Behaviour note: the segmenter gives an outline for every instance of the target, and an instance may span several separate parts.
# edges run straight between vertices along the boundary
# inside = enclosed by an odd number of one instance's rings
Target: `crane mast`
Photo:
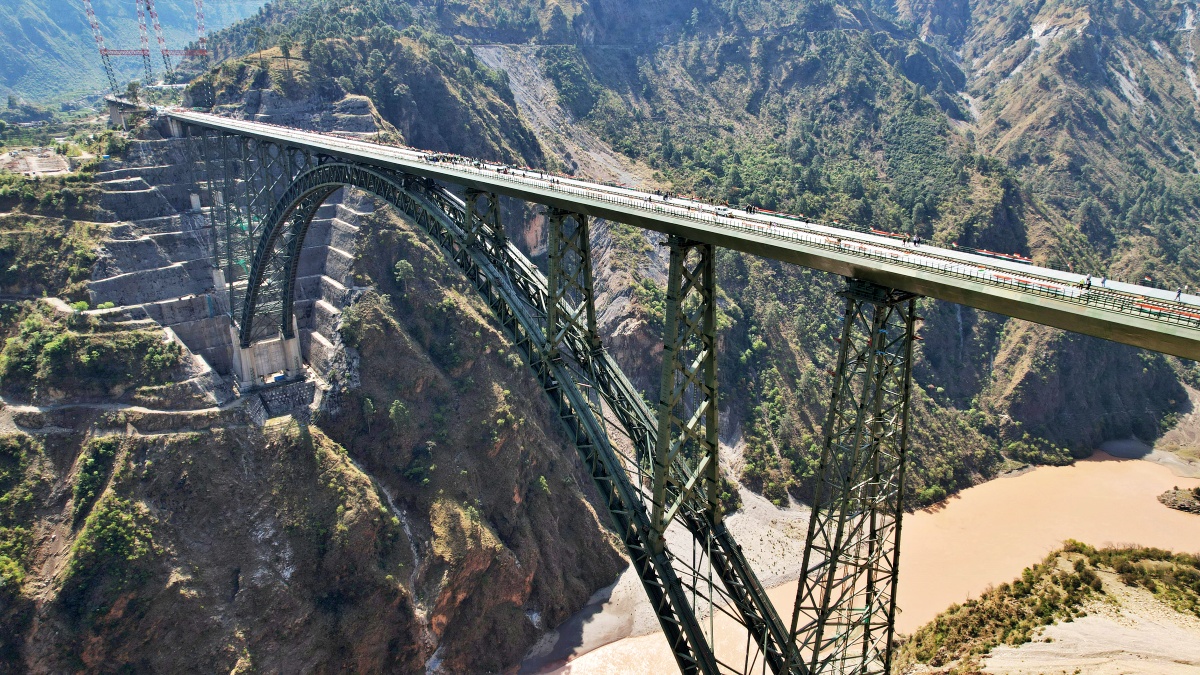
[[[101,58],[103,68],[106,74],[110,89],[115,96],[118,87],[114,72],[111,64],[111,60],[108,53],[91,0],[83,0],[84,5],[90,27]],[[203,0],[196,0],[198,5]]]
[[[206,71],[209,63],[209,56],[207,48],[207,43],[204,12],[203,9],[203,0],[194,0],[196,12],[197,34],[197,50],[202,58],[205,65]]]
[[[151,64],[148,35],[143,0],[135,0],[137,9],[137,15],[139,27],[139,36],[145,76],[145,83],[150,85],[153,81],[153,76]]]
[[[173,83],[175,79],[174,70],[162,31],[161,25],[154,4],[154,0],[144,0],[146,9],[150,16],[155,34],[158,48],[160,52],[163,62],[165,71],[165,81],[169,83]]]

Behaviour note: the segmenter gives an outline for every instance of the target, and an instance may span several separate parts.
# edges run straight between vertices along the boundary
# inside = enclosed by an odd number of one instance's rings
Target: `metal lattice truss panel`
[[[885,675],[889,670],[895,606],[895,582],[899,543],[915,316],[914,295],[851,279],[846,290],[845,319],[814,499],[792,627],[797,649],[797,664],[811,673]]]
[[[547,327],[547,338],[556,357],[571,337],[584,337],[584,342],[571,345],[573,352],[594,354],[600,350],[600,339],[597,329],[591,257],[589,218],[551,207],[546,214],[548,234],[548,287],[550,295],[548,302],[549,313]]]
[[[670,256],[666,302],[664,353],[659,405],[658,435],[654,459],[653,479],[654,509],[652,519],[661,541],[667,527],[685,504],[691,502],[699,511],[709,513],[715,524],[721,520],[719,494],[717,382],[716,373],[716,291],[713,264],[713,246],[671,236],[669,240]]]
[[[307,193],[299,200],[289,199],[297,190],[297,181],[317,167],[321,159],[304,150],[234,135],[205,133],[193,138],[190,147],[201,159],[212,204],[209,212],[213,235],[213,259],[225,282],[229,302],[242,347],[282,334],[290,338],[294,334],[291,301],[296,269],[305,234],[315,212],[330,193],[342,186],[330,184],[323,194]]]
[[[506,234],[503,228],[501,216],[501,207],[498,195],[473,189],[467,189],[464,196],[465,210],[464,222],[467,228],[467,245],[473,245],[479,236],[494,238],[497,250],[504,250],[506,246]]]

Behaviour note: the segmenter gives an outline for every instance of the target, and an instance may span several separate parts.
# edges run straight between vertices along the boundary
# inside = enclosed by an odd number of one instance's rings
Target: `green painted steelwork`
[[[685,503],[695,501],[696,510],[707,513],[714,524],[721,521],[716,361],[716,293],[712,246],[671,236],[669,240],[670,258],[665,307],[664,355],[661,375],[657,439],[652,480],[654,505],[652,521],[662,545],[668,527]]]
[[[991,269],[970,270],[931,246],[914,255],[810,233],[785,232],[724,214],[692,210],[562,185],[558,179],[518,180],[506,172],[459,161],[448,166],[397,155],[400,150],[257,124],[173,112],[204,151],[214,234],[214,266],[224,265],[231,312],[243,348],[269,336],[292,337],[296,271],[308,225],[323,201],[341,186],[356,186],[395,206],[434,239],[476,287],[520,349],[553,404],[592,475],[683,672],[883,673],[889,665],[911,373],[914,294],[924,294],[1175,354],[1200,356],[1199,323],[1181,315],[1145,314],[1130,293],[1053,290],[1004,280]],[[846,320],[822,453],[817,498],[804,553],[804,570],[790,628],[782,621],[722,519],[719,498],[714,248],[719,245],[848,276]],[[664,358],[657,411],[652,411],[601,344],[597,324],[589,233],[595,216],[613,219],[667,234],[671,253],[665,319]],[[546,277],[507,239],[501,222],[499,195],[517,196],[547,206],[548,273]],[[715,616],[730,616],[745,632],[747,657],[733,664],[715,652]],[[467,188],[462,199],[432,181],[435,177]],[[1041,278],[1032,266],[1026,279]]]
[[[361,188],[398,208],[427,232],[462,270],[488,302],[537,375],[592,474],[614,524],[637,570],[683,672],[719,673],[717,662],[689,600],[685,584],[677,576],[670,553],[656,550],[650,544],[651,526],[635,486],[630,482],[595,410],[585,396],[576,375],[555,356],[544,332],[548,293],[545,280],[528,261],[516,262],[524,257],[506,241],[503,252],[496,248],[502,238],[491,236],[468,237],[468,229],[491,230],[486,224],[464,225],[466,205],[440,188],[406,176],[340,163],[325,163],[299,175],[267,217],[258,248],[257,265],[249,276],[241,328],[243,340],[251,335],[248,329],[256,315],[256,288],[266,281],[267,254],[287,231],[294,231],[292,249],[297,250],[314,208],[331,191],[347,185]],[[571,327],[569,343],[581,342],[576,329]],[[575,308],[562,307],[570,314]]]
[[[895,586],[899,548],[915,322],[915,295],[854,279],[848,281],[841,345],[824,432],[820,464],[791,629],[796,647],[792,662],[814,674],[886,675],[890,669],[895,606]]]
[[[475,239],[482,231],[496,239],[497,245],[500,249],[505,248],[506,235],[501,221],[501,209],[498,194],[469,189],[465,193],[464,198],[466,213],[464,222],[468,223],[468,244],[473,244]],[[480,228],[479,225],[486,225],[486,228]]]
[[[589,221],[588,217],[552,208],[546,215],[548,234],[548,313],[546,333],[553,357],[557,357],[568,335],[583,335],[587,351],[596,352],[602,348],[596,318]]]
[[[802,661],[789,633],[721,519],[719,496],[716,370],[716,311],[712,245],[671,236],[663,375],[657,419],[602,347],[596,324],[589,217],[553,207],[547,213],[549,278],[545,278],[506,240],[500,220],[497,194],[472,190],[461,201],[424,179],[254,141],[217,134],[221,157],[222,195],[240,194],[241,205],[212,194],[213,157],[207,133],[199,136],[210,182],[211,221],[223,212],[224,228],[214,227],[216,264],[224,264],[242,347],[272,334],[293,335],[292,311],[297,264],[308,226],[321,203],[334,191],[348,185],[359,187],[396,206],[429,233],[477,286],[522,349],[591,470],[683,671],[710,673],[758,669],[806,673],[812,665]],[[746,632],[748,655],[740,665],[723,662],[714,651],[714,617],[721,612],[735,619]],[[674,554],[665,536],[675,522],[692,538],[691,558]],[[614,418],[629,440],[630,455],[623,454],[607,438],[608,417]]]
[[[469,277],[509,291],[486,296],[498,316],[513,315],[512,292],[520,299],[525,323],[514,335],[555,403],[608,502],[610,515],[636,567],[682,670],[705,673],[784,669],[789,646],[786,628],[722,520],[717,505],[714,312],[711,247],[701,245],[703,265],[680,269],[675,341],[694,341],[692,298],[704,297],[705,367],[667,363],[688,382],[698,381],[705,389],[705,457],[697,472],[696,453],[686,447],[663,462],[654,414],[601,345],[596,325],[589,218],[560,210],[549,213],[551,279],[547,279],[505,238],[499,216],[499,200],[494,193],[468,192],[464,202],[424,179],[285,148],[271,150],[260,138],[253,143],[229,134],[208,134],[201,130],[198,136],[209,176],[221,175],[220,197],[210,189],[210,219],[214,226],[215,266],[225,268],[231,309],[242,347],[271,336],[293,337],[292,313],[296,267],[309,223],[322,202],[341,186],[357,186],[400,208],[426,230]],[[744,627],[748,650],[740,664],[723,663],[713,651],[716,615],[725,614]],[[691,555],[678,555],[662,538],[671,522],[679,522],[691,543]],[[610,417],[628,439],[628,455],[607,440]],[[486,258],[498,276],[481,275],[479,257]],[[449,219],[457,228],[435,227],[438,219]],[[525,324],[536,320],[539,330],[531,337]],[[654,522],[650,511],[669,504]],[[653,497],[656,472],[659,498]],[[270,208],[260,219],[258,209]]]

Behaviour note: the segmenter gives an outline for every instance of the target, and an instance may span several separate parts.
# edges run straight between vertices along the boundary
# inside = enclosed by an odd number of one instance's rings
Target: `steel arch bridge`
[[[214,251],[228,278],[239,348],[245,349],[262,339],[296,337],[292,306],[297,266],[304,237],[317,209],[334,191],[347,186],[361,189],[392,205],[433,239],[480,293],[539,380],[598,487],[613,524],[648,595],[682,671],[705,673],[785,670],[789,641],[782,621],[720,517],[716,468],[715,329],[711,247],[681,240],[671,241],[673,290],[677,297],[702,296],[703,317],[679,316],[674,328],[677,355],[665,377],[679,392],[670,419],[678,430],[675,438],[657,435],[658,419],[602,346],[596,325],[590,263],[589,218],[558,210],[550,210],[550,275],[545,277],[503,234],[496,195],[469,191],[465,200],[429,180],[318,156],[294,155],[289,158],[297,171],[261,219],[233,216],[215,228],[225,235]],[[720,660],[712,647],[712,612],[730,615],[751,635],[762,654],[745,656],[739,665]],[[680,428],[684,395],[698,372],[705,379],[708,414],[701,423]],[[673,522],[689,532],[694,543],[683,555],[667,547],[664,533]],[[710,445],[700,457],[678,451],[705,424],[711,424],[703,440]],[[609,426],[614,417],[631,443],[633,453],[622,452],[611,442]],[[220,197],[214,213],[238,211]],[[659,450],[670,439],[677,442],[672,458]],[[228,181],[215,194],[233,194],[234,181]],[[236,256],[254,246],[250,265]],[[703,364],[699,369],[685,361],[697,355]],[[271,167],[274,154],[258,166]]]
[[[919,253],[862,233],[809,224],[784,233],[776,221],[747,215],[739,219],[691,205],[666,204],[650,219],[652,197],[623,188],[562,180],[521,169],[522,184],[507,167],[195,113],[170,112],[172,134],[183,137],[194,179],[208,195],[214,274],[228,294],[237,370],[247,386],[255,379],[255,346],[278,341],[291,375],[301,370],[293,301],[300,252],[315,211],[335,190],[349,186],[364,190],[399,210],[437,243],[483,297],[538,379],[582,457],[649,598],[681,671],[691,673],[744,672],[882,674],[890,670],[915,329],[917,297],[925,294],[1191,358],[1200,357],[1200,311],[1144,289],[1116,284],[1090,295],[1052,270],[992,263],[931,247]],[[716,243],[848,276],[844,320],[796,601],[789,623],[779,615],[724,523],[719,496],[714,253]],[[670,251],[660,387],[655,407],[649,406],[606,352],[597,328],[589,233],[592,217],[614,217],[666,233]],[[518,196],[547,206],[548,274],[544,274],[505,236],[498,195]],[[717,649],[716,615],[732,619],[746,648],[727,653]],[[461,197],[438,180],[466,187]]]

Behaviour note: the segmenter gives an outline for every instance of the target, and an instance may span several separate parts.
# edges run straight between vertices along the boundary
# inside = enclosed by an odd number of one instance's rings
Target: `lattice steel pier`
[[[851,278],[845,292],[845,318],[814,499],[792,627],[798,664],[809,673],[886,674],[890,666],[908,420],[915,316],[915,295]]]

